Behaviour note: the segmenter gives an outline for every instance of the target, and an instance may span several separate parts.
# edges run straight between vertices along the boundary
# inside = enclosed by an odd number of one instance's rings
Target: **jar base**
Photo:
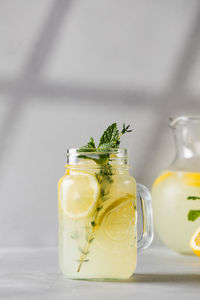
[[[78,278],[68,277],[64,275],[63,274],[64,278],[64,279],[68,280],[72,280],[87,281],[102,282],[127,282],[132,281],[133,276],[131,276],[128,278],[97,278],[99,277],[95,278]]]

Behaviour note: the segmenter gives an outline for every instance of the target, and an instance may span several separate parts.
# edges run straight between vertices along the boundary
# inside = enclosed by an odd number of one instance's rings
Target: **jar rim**
[[[69,148],[71,149],[67,149],[65,153],[65,156],[69,157],[70,156],[90,155],[95,155],[114,154],[124,158],[129,156],[129,152],[127,148],[117,148],[119,149],[113,148],[108,151],[96,151],[96,148],[92,149],[91,147],[91,151],[79,151],[79,148]]]

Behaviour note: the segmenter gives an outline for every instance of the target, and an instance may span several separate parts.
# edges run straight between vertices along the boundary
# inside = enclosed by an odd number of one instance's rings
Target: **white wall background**
[[[0,246],[55,246],[57,242],[57,181],[64,171],[64,152],[66,148],[76,147],[86,142],[90,134],[97,138],[108,124],[114,121],[131,123],[135,132],[125,139],[124,145],[130,148],[132,172],[138,180],[150,187],[155,177],[161,170],[169,165],[174,153],[172,138],[168,128],[168,118],[184,114],[200,114],[200,2],[195,0],[44,0],[0,0]]]

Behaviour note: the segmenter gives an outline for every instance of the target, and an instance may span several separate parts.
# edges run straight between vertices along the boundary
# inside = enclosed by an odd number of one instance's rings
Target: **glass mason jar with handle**
[[[60,268],[66,277],[74,279],[107,280],[112,279],[117,280],[130,278],[136,269],[137,249],[147,248],[151,244],[153,237],[153,232],[151,198],[150,193],[147,188],[140,184],[136,185],[135,179],[129,175],[128,152],[126,149],[114,149],[109,152],[85,152],[81,153],[74,149],[69,149],[66,154],[67,158],[66,171],[65,175],[59,180],[58,187],[59,233],[59,262]],[[141,236],[137,243],[137,198],[136,191],[137,189],[142,212],[142,220],[143,228]],[[109,155],[109,163],[105,165],[99,164],[99,160],[103,161]]]
[[[164,243],[169,247],[182,254],[194,254],[190,246],[190,240],[195,231],[200,225],[200,140],[200,116],[181,116],[171,121],[169,125],[173,132],[176,146],[175,158],[169,167],[158,176],[153,185],[152,192],[154,216],[154,221],[157,232]]]

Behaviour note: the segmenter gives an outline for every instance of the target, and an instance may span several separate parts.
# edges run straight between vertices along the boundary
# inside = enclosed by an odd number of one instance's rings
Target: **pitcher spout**
[[[183,168],[189,166],[190,169],[192,164],[194,166],[191,168],[200,170],[200,116],[180,116],[170,121],[169,127],[172,129],[175,141],[176,147],[176,154],[175,159],[172,164],[172,165],[180,168],[180,166]]]

